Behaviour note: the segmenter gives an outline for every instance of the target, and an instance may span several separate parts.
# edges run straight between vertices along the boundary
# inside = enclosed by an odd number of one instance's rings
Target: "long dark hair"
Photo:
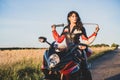
[[[82,29],[83,27],[83,26],[80,16],[79,18],[79,14],[75,11],[70,11],[67,16],[68,26],[70,26],[70,24],[69,17],[73,15],[71,14],[75,14],[77,17],[76,27],[79,29]]]
[[[81,19],[79,16],[79,14],[75,11],[70,11],[68,14],[67,18],[68,24],[69,27],[70,25],[69,17],[73,15],[71,14],[75,14],[77,17],[77,19],[76,26],[78,30],[82,30],[82,33],[87,37],[86,31],[84,27],[83,26]]]

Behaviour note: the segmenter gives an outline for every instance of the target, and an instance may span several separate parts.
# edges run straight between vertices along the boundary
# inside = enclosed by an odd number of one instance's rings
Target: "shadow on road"
[[[115,75],[105,79],[106,80],[120,80],[120,74],[116,74],[118,75]]]

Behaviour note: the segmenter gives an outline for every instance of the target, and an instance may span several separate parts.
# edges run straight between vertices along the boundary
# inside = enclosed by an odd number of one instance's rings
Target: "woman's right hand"
[[[52,30],[52,31],[56,30],[56,26],[54,25],[51,26]]]

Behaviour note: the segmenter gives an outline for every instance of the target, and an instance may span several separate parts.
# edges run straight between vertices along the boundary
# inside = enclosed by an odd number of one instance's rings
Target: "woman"
[[[92,43],[96,37],[99,30],[99,28],[98,24],[95,30],[91,36],[87,37],[86,33],[85,28],[84,28],[78,13],[75,11],[71,11],[70,13],[69,11],[67,18],[68,24],[63,30],[62,34],[60,35],[57,33],[55,25],[52,25],[52,33],[55,40],[56,41],[58,42],[56,43],[61,43],[65,40],[68,48],[69,47],[70,47],[75,44],[79,44],[80,42],[80,37],[81,37],[84,43],[88,45]],[[90,48],[89,50],[88,48],[88,52],[87,56],[90,56],[91,52]],[[80,47],[80,49],[84,49],[86,47]]]
[[[70,12],[69,12],[67,17],[68,25],[66,26],[65,27],[63,30],[62,34],[60,35],[57,33],[55,25],[52,25],[52,33],[54,38],[56,42],[60,44],[61,43],[65,40],[67,45],[67,47],[71,48],[73,46],[76,44],[79,44],[80,42],[80,37],[81,37],[85,44],[89,45],[90,44],[94,41],[96,37],[99,30],[99,26],[97,25],[95,29],[95,30],[92,35],[88,37],[86,34],[86,32],[85,28],[84,28],[78,13],[76,11],[72,11]],[[88,71],[87,64],[86,66],[86,61],[83,61],[81,65],[83,65],[83,66],[82,68],[85,73],[84,75],[86,75],[86,71]],[[78,48],[82,49],[86,49],[87,51],[87,56],[90,56],[91,52],[92,51],[88,51],[90,50],[85,48],[87,47],[81,46]],[[84,79],[87,80],[93,80],[89,78],[90,79]]]

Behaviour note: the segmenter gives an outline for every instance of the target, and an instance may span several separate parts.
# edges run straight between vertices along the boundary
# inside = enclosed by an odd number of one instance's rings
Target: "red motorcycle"
[[[46,43],[50,45],[49,49],[46,50],[43,56],[43,63],[41,67],[41,69],[45,76],[44,77],[45,80],[92,80],[91,74],[87,66],[86,52],[85,50],[81,50],[77,47],[84,46],[87,48],[88,46],[85,44],[79,43],[81,44],[75,45],[72,47],[68,49],[62,50],[59,49],[55,43],[55,40],[53,43],[49,43],[47,40],[47,38],[43,37],[39,37],[39,41],[42,43]]]

